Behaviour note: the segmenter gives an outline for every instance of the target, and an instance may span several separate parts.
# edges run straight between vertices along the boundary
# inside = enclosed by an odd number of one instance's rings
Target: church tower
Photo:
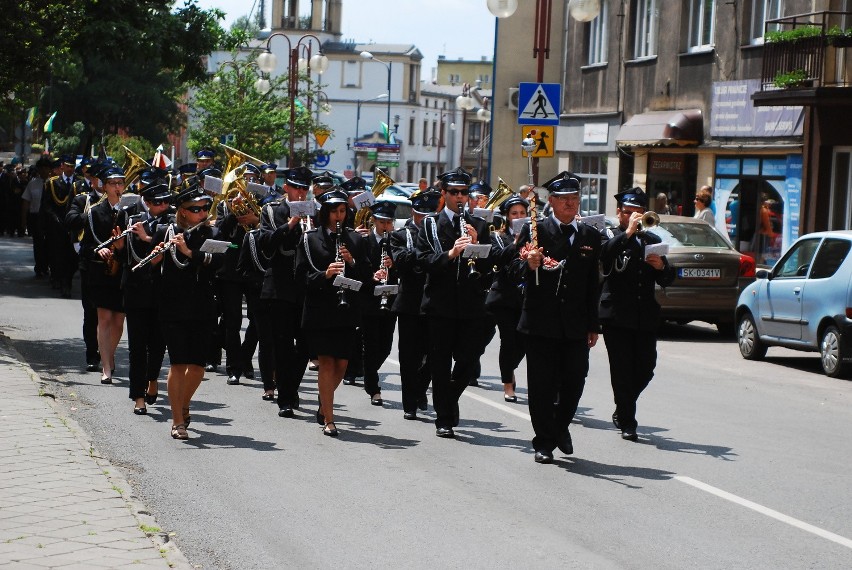
[[[304,0],[311,3],[311,10],[309,22],[306,27],[302,25],[299,18],[300,0],[273,0],[272,9],[272,19],[270,24],[273,31],[300,30],[307,32],[323,32],[339,38],[342,34],[342,0]]]

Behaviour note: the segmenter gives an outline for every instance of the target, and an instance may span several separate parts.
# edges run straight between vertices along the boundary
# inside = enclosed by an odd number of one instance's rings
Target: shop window
[[[633,43],[633,55],[634,59],[640,59],[655,56],[657,47],[657,27],[658,23],[657,0],[634,0],[634,11],[635,17]]]
[[[764,38],[763,39],[766,21],[782,17],[783,13],[783,0],[752,0],[751,29],[750,44],[763,44]],[[769,30],[777,30],[779,26],[773,25]]]
[[[852,188],[852,148],[835,148],[833,155],[832,169],[831,200],[829,214],[829,230],[841,230],[852,229],[852,199],[850,195]]]
[[[607,3],[602,3],[598,16],[589,23],[588,63],[588,65],[594,65],[605,64],[607,61],[607,55],[608,33],[607,26],[608,22]]]
[[[604,201],[607,195],[606,189],[607,183],[607,156],[600,154],[571,154],[570,161],[572,171],[581,179],[581,196],[580,215],[585,216],[603,213],[605,209]]]
[[[690,0],[689,13],[689,40],[688,51],[702,51],[712,48],[714,43],[714,26],[716,6],[716,0]]]

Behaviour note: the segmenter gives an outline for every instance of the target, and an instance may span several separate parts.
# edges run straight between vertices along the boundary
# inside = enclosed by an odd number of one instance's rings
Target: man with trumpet
[[[665,256],[645,252],[646,246],[661,243],[661,237],[643,230],[654,224],[659,218],[652,212],[646,214],[647,196],[640,188],[636,187],[616,194],[619,228],[605,230],[606,240],[602,246],[601,260],[605,277],[600,302],[599,314],[610,365],[611,381],[616,408],[612,418],[615,428],[620,429],[623,440],[637,441],[636,401],[653,377],[656,360],[656,334],[660,308],[655,298],[655,284],[665,287],[675,280],[675,271],[668,263]]]
[[[440,175],[441,190],[445,205],[444,210],[426,217],[418,234],[416,245],[418,258],[427,274],[422,309],[429,321],[429,358],[433,387],[433,404],[436,414],[436,436],[444,438],[455,438],[454,428],[459,424],[459,400],[475,370],[479,356],[479,344],[476,340],[481,331],[480,323],[485,317],[485,288],[480,279],[495,263],[488,226],[484,220],[464,214],[464,208],[468,201],[471,174],[461,168]],[[463,255],[466,249],[477,244],[488,244],[489,254],[476,258]]]

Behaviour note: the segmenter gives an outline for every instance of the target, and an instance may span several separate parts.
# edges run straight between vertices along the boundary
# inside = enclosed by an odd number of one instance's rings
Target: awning
[[[616,144],[620,146],[694,146],[700,144],[703,139],[703,124],[702,111],[698,109],[650,112],[634,115],[622,126],[616,138]]]

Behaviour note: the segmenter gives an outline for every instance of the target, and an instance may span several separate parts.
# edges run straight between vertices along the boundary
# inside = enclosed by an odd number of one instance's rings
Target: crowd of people
[[[658,309],[653,288],[670,284],[675,276],[664,255],[645,253],[644,247],[660,242],[655,235],[641,231],[641,218],[649,203],[639,187],[616,194],[619,226],[602,232],[579,217],[580,179],[564,171],[542,185],[548,196],[545,204],[529,185],[518,193],[495,191],[460,168],[443,173],[431,187],[424,180],[410,198],[411,218],[395,230],[396,204],[373,194],[360,176],[337,185],[329,175],[301,167],[287,169],[279,187],[277,165],[250,160],[218,166],[214,150],[201,149],[194,163],[175,173],[150,166],[130,175],[107,159],[62,157],[52,162],[41,161],[21,191],[20,222],[33,223],[35,276],[48,276],[63,296],[70,296],[73,273],[80,270],[86,367],[110,385],[116,372],[116,348],[127,326],[129,396],[137,416],[158,402],[161,367],[168,352],[167,386],[173,439],[188,439],[192,399],[206,373],[223,369],[229,386],[257,376],[263,387],[262,400],[276,402],[280,418],[292,418],[302,407],[301,388],[306,369],[318,370],[316,419],[326,436],[338,436],[333,396],[341,383],[351,384],[360,376],[371,405],[384,406],[380,369],[390,354],[397,332],[403,418],[410,421],[427,409],[430,385],[437,437],[453,439],[460,420],[460,397],[481,375],[480,360],[495,334],[499,334],[499,364],[504,401],[517,404],[515,371],[526,356],[529,403],[536,463],[552,463],[554,449],[573,454],[570,426],[583,391],[591,350],[602,332],[609,356],[615,410],[611,419],[625,440],[637,440],[636,402],[654,375]],[[243,306],[249,319],[243,335]]]

